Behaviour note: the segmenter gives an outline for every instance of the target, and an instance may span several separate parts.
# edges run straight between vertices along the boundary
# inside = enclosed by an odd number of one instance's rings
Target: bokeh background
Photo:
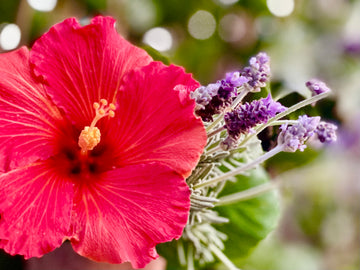
[[[307,107],[299,113],[319,114],[326,120],[339,125],[338,143],[321,149],[316,145],[302,153],[280,155],[265,163],[270,174],[282,183],[280,190],[281,195],[282,215],[277,229],[266,239],[258,245],[248,258],[239,258],[244,270],[360,270],[360,66],[360,0],[354,0],[132,0],[0,0],[0,53],[10,51],[24,45],[29,46],[52,25],[74,15],[85,24],[96,14],[110,15],[116,18],[118,31],[130,41],[144,48],[156,59],[181,65],[204,85],[222,78],[225,72],[241,68],[247,64],[248,58],[260,51],[266,51],[271,57],[272,79],[272,89],[274,97],[287,97],[280,99],[288,106],[311,94],[305,89],[304,82],[314,77],[324,79],[333,90],[333,94],[326,100],[318,103],[316,107]],[[11,257],[0,251],[0,269],[23,269],[26,265],[20,256]],[[271,146],[273,138],[270,130],[262,135],[265,148]]]

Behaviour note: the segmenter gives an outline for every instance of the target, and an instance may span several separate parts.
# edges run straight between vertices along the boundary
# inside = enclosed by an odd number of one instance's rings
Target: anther
[[[99,109],[98,112],[100,115],[104,115],[105,114],[105,110],[103,109]]]
[[[111,110],[115,110],[116,108],[116,107],[112,102],[111,104],[110,102],[109,107]]]
[[[96,110],[100,108],[100,104],[96,102],[93,103],[93,108]]]
[[[91,126],[85,126],[81,133],[79,137],[78,144],[81,149],[81,153],[85,155],[89,150],[93,150],[94,147],[99,144],[101,135],[100,131],[96,126],[97,122],[102,118],[108,116],[112,118],[115,116],[115,112],[116,106],[111,102],[108,106],[108,101],[105,99],[100,99],[100,103],[96,102],[93,103],[93,107],[95,111],[95,116],[90,125]]]

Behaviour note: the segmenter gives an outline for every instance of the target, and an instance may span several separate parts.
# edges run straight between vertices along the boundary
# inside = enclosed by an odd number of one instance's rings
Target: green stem
[[[205,152],[206,155],[209,155],[214,153],[218,151],[222,151],[221,146],[220,148],[220,144],[211,149]]]
[[[265,183],[260,185],[243,191],[232,194],[225,196],[219,198],[219,202],[216,203],[216,206],[221,206],[236,203],[242,201],[251,199],[270,191],[278,187],[278,183],[274,182],[267,182]]]
[[[230,171],[220,176],[216,177],[213,178],[204,182],[197,184],[193,186],[193,189],[197,189],[203,187],[215,184],[230,178],[234,176],[242,173],[248,170],[253,168],[259,164],[270,158],[283,150],[283,145],[279,145],[268,152],[267,152],[263,155],[259,157],[255,160],[247,164],[232,171]]]
[[[209,248],[218,259],[230,270],[242,270],[238,268],[229,260],[229,259],[220,249],[213,244],[209,244]]]
[[[275,121],[271,123],[270,122],[270,126],[276,126],[286,124],[293,125],[299,122],[296,120],[278,120],[276,121]]]
[[[187,270],[195,270],[194,265],[194,254],[193,245],[189,244],[188,246],[187,259]]]
[[[222,127],[220,127],[212,132],[211,132],[206,136],[209,138],[226,129],[224,127],[223,125]]]
[[[243,89],[239,94],[235,100],[233,102],[231,106],[231,109],[233,109],[237,107],[237,106],[242,100],[249,92],[249,89],[245,88],[243,88]]]
[[[180,264],[180,265],[184,266],[186,265],[186,261],[185,252],[182,240],[180,238],[177,242],[176,240],[177,246],[178,256]]]

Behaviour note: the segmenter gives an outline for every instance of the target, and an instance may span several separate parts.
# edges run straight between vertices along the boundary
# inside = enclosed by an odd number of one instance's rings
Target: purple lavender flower
[[[206,87],[202,86],[195,90],[192,96],[196,101],[197,105],[195,109],[196,114],[200,116],[203,121],[213,121],[212,115],[222,113],[226,108],[230,106],[238,94],[238,88],[242,85],[248,81],[248,79],[242,76],[241,77],[239,72],[231,72],[227,73],[225,79],[219,81],[215,84],[210,84]]]
[[[221,83],[217,82],[217,83],[206,85],[208,86],[201,86],[194,91],[190,93],[191,98],[195,100],[196,104],[195,110],[199,110],[204,109],[206,105],[208,105],[214,96],[216,96],[221,85]]]
[[[250,66],[246,67],[242,70],[241,75],[242,76],[246,77],[248,80],[247,84],[251,89],[252,92],[259,92],[261,87],[265,87],[267,82],[268,82],[270,75],[270,60],[269,56],[265,53],[263,52],[259,52],[256,57],[252,57],[249,61]]]
[[[221,143],[220,145],[222,149],[226,151],[230,149],[235,149],[238,145],[238,140],[230,136],[227,136]]]
[[[330,89],[324,82],[317,79],[311,79],[310,81],[306,82],[306,84],[307,88],[311,91],[313,96],[315,96],[326,92],[330,92],[331,91]]]
[[[234,87],[239,87],[245,83],[247,83],[249,79],[241,75],[239,71],[234,71],[236,72],[230,72],[226,73],[225,80],[223,80],[221,81],[225,84],[229,84],[233,86]]]
[[[300,116],[296,124],[291,126],[285,125],[287,124],[281,126],[281,131],[278,137],[278,145],[282,145],[284,148],[283,152],[294,152],[297,150],[303,151],[306,147],[305,143],[310,137],[314,135],[316,129],[320,121],[320,117],[308,117],[307,115]]]
[[[269,94],[268,97],[259,100],[255,100],[250,103],[246,103],[240,106],[236,109],[224,115],[225,124],[225,128],[227,129],[229,137],[233,137],[236,141],[242,133],[246,133],[251,132],[252,128],[261,123],[266,123],[269,119],[273,117],[278,113],[283,112],[286,108],[279,103],[274,101]]]
[[[337,131],[337,126],[333,124],[322,121],[322,122],[319,123],[314,132],[316,133],[319,140],[323,143],[329,143],[333,142],[337,140],[336,129]]]

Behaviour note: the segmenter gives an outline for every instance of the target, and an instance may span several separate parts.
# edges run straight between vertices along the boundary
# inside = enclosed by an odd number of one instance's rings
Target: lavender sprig
[[[238,94],[238,88],[248,81],[247,77],[240,76],[240,72],[231,72],[227,73],[225,79],[221,80],[216,83],[205,86],[201,86],[192,93],[191,96],[196,101],[197,105],[195,109],[195,113],[201,117],[204,122],[208,122],[213,121],[213,115],[222,113],[226,108],[230,106]]]
[[[312,79],[309,81],[305,83],[306,87],[311,91],[313,96],[328,92],[332,91],[330,89],[324,82],[317,79]]]
[[[238,95],[240,88],[244,93],[251,92],[259,92],[261,87],[265,87],[270,77],[270,61],[268,55],[262,52],[255,57],[252,57],[249,61],[250,65],[239,71],[226,73],[225,78],[215,83],[200,87],[193,92],[190,96],[198,103],[195,110],[196,114],[200,116],[204,122],[209,122],[213,121],[213,115],[223,113],[225,109],[231,106]],[[236,104],[241,101],[237,99]],[[241,95],[242,98],[245,95]]]
[[[294,152],[297,150],[303,151],[306,147],[305,143],[309,138],[315,134],[315,130],[320,122],[320,117],[308,117],[307,114],[299,117],[297,124],[290,126],[285,125],[287,124],[281,126],[281,131],[278,137],[278,145],[283,145],[283,151],[288,152]]]
[[[264,52],[260,52],[256,57],[252,57],[249,61],[250,66],[246,67],[242,70],[241,75],[242,76],[246,77],[248,80],[247,84],[248,86],[251,90],[249,91],[255,92],[259,92],[261,88],[266,86],[266,84],[269,80],[270,76],[270,60],[269,56],[265,53]]]
[[[270,77],[270,59],[265,53],[260,53],[250,59],[249,66],[238,71],[226,73],[225,78],[209,85],[199,87],[191,96],[196,102],[195,113],[204,120],[208,137],[208,143],[198,165],[193,171],[191,176],[186,180],[192,192],[189,222],[184,231],[183,240],[190,243],[187,249],[188,253],[188,266],[193,267],[193,256],[206,262],[211,262],[216,257],[230,269],[237,269],[222,251],[224,247],[223,242],[225,237],[213,228],[212,224],[228,222],[226,218],[219,216],[214,206],[228,204],[252,198],[276,188],[281,183],[268,182],[252,188],[218,198],[219,194],[228,181],[236,181],[236,176],[241,174],[248,175],[249,171],[275,155],[283,151],[288,152],[303,151],[306,147],[305,143],[311,138],[317,139],[321,142],[328,143],[336,140],[336,126],[325,122],[321,122],[319,117],[310,117],[303,115],[297,120],[286,120],[284,117],[300,108],[312,104],[328,95],[330,90],[324,82],[314,79],[305,84],[313,92],[312,96],[288,108],[273,100],[270,94],[265,98],[241,104],[243,98],[250,92],[257,92],[267,85]],[[261,147],[261,141],[256,138],[257,134],[267,127],[273,125],[281,125],[281,131],[278,137],[278,144],[268,152],[264,152]]]
[[[235,147],[237,141],[240,137],[241,134],[250,133],[254,132],[253,129],[256,125],[267,122],[271,118],[277,114],[286,110],[286,108],[278,102],[275,102],[269,93],[268,98],[264,98],[259,100],[255,100],[250,103],[246,103],[240,106],[234,110],[225,114],[224,116],[225,126],[224,126],[227,130],[228,136],[222,143],[222,149],[227,150]]]
[[[325,122],[321,121],[323,122],[320,122],[314,132],[316,133],[318,138],[321,143],[331,143],[336,141],[337,140],[336,129],[337,131],[337,126],[333,124]]]

